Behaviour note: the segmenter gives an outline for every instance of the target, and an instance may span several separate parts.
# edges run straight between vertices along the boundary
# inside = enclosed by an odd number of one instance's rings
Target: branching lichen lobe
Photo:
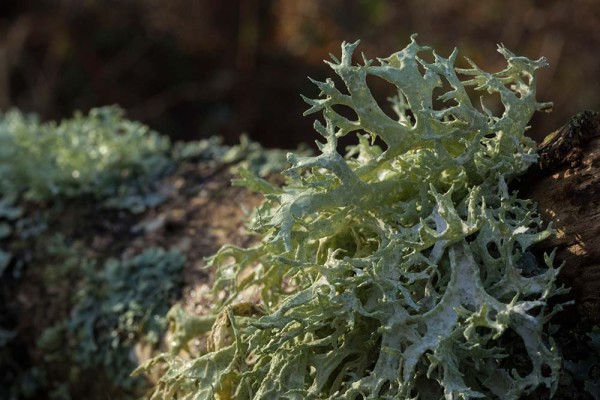
[[[247,175],[241,183],[253,189],[268,188],[267,198],[252,223],[264,240],[251,249],[224,247],[210,261],[218,269],[215,290],[231,294],[224,307],[251,293],[260,293],[266,314],[234,323],[232,344],[169,370],[155,396],[192,391],[194,399],[225,398],[254,399],[285,398],[362,399],[422,399],[517,398],[541,385],[554,387],[560,362],[543,333],[548,297],[559,291],[554,284],[558,271],[549,255],[544,266],[526,264],[532,259],[523,255],[530,246],[552,234],[543,228],[532,203],[509,192],[507,183],[536,161],[535,143],[523,135],[532,113],[550,106],[535,100],[535,71],[547,63],[516,56],[501,45],[498,50],[507,60],[507,68],[497,73],[486,73],[470,61],[467,69],[455,69],[456,49],[447,59],[433,52],[433,63],[419,57],[431,49],[418,45],[414,37],[406,48],[376,63],[363,57],[363,65],[351,64],[358,43],[342,44],[342,59],[328,63],[344,83],[347,94],[337,89],[333,81],[315,82],[321,92],[319,99],[305,99],[310,106],[306,114],[323,112],[324,122],[315,121],[315,129],[324,139],[317,157],[289,155],[288,183],[279,190]],[[383,112],[367,86],[367,75],[377,75],[396,87],[399,93],[393,103],[396,120]],[[483,105],[476,107],[467,94],[468,85],[484,93],[498,93],[505,110],[496,116]],[[356,132],[360,141],[343,155],[338,152],[338,138]],[[509,359],[518,349],[524,349],[529,360],[527,370],[516,368]],[[339,105],[352,108],[358,118],[351,120],[334,110]],[[451,88],[436,99],[434,93],[445,87]],[[374,143],[376,136],[386,144],[382,148]],[[228,320],[238,320],[230,311]]]

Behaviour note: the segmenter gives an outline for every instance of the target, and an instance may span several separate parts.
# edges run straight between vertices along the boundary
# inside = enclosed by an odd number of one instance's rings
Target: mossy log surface
[[[596,324],[600,322],[600,112],[584,111],[571,119],[566,125],[549,135],[539,147],[540,160],[537,166],[530,171],[521,182],[521,191],[538,203],[538,209],[543,219],[552,223],[557,232],[554,237],[542,243],[538,250],[550,252],[556,247],[556,262],[564,264],[560,277],[561,282],[571,289],[570,298],[574,300],[579,316],[589,319]]]

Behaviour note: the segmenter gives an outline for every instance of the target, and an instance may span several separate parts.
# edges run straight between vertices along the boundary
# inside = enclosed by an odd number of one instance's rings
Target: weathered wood
[[[580,315],[596,323],[600,322],[600,113],[585,111],[573,117],[569,123],[549,136],[540,147],[540,163],[526,175],[521,185],[521,190],[538,203],[538,209],[543,219],[552,223],[557,232],[556,236],[544,242],[538,247],[539,251],[550,251],[556,247],[556,259],[558,263],[565,262],[559,280],[572,289],[569,297],[576,301],[576,308]]]

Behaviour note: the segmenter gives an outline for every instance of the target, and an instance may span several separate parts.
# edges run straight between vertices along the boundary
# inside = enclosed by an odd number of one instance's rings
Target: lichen
[[[175,355],[164,355],[142,367],[142,371],[162,362],[167,370],[154,389],[153,398],[207,399],[217,398],[256,399],[455,399],[488,398],[516,399],[542,385],[554,390],[560,362],[543,328],[552,312],[547,310],[547,298],[562,290],[554,285],[559,269],[552,266],[552,255],[539,264],[527,249],[552,234],[537,216],[534,205],[511,192],[507,184],[536,161],[535,143],[523,135],[533,112],[551,107],[535,100],[536,70],[546,65],[544,58],[534,61],[515,55],[502,46],[497,49],[507,62],[506,69],[492,74],[484,71],[467,58],[468,69],[455,68],[456,49],[447,59],[417,43],[414,37],[404,49],[376,62],[364,57],[362,66],[351,63],[357,43],[342,45],[342,56],[328,63],[345,84],[345,91],[339,90],[332,79],[315,82],[321,92],[319,99],[305,99],[311,108],[305,114],[323,112],[324,122],[315,121],[315,129],[324,139],[317,156],[288,155],[287,183],[280,188],[247,173],[237,183],[264,192],[267,200],[256,212],[251,226],[264,240],[250,249],[226,245],[210,260],[217,272],[214,293],[225,291],[229,295],[217,312],[226,315],[228,338],[225,344],[187,361]],[[369,90],[367,76],[380,77],[398,89],[392,103],[395,119],[384,112]],[[496,114],[485,106],[471,103],[468,87],[482,93],[498,94],[504,109]],[[265,312],[239,318],[231,309],[240,299],[260,301]],[[358,134],[358,144],[340,154],[338,139],[351,133]]]

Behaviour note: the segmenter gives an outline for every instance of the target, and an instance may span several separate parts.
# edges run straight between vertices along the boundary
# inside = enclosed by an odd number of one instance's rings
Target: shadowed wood
[[[576,115],[566,125],[548,136],[539,149],[540,161],[536,167],[526,174],[521,182],[521,191],[538,203],[538,209],[544,221],[551,221],[557,232],[555,236],[538,245],[538,250],[549,252],[555,247],[557,265],[564,261],[564,265],[559,280],[571,289],[570,297],[576,301],[576,308],[580,315],[596,323],[600,322],[600,112],[585,111]]]

